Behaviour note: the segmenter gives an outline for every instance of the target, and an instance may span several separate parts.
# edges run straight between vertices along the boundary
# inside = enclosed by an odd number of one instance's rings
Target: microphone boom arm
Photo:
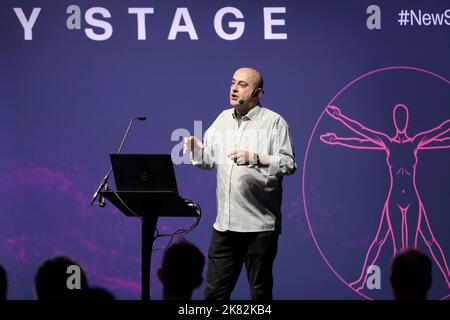
[[[104,207],[106,204],[102,196],[100,194],[100,198],[99,195],[100,191],[105,191],[109,190],[109,187],[107,183],[108,179],[112,172],[112,166],[111,166],[108,172],[102,179],[98,187],[92,196],[90,204],[94,205],[96,199],[99,197],[99,199],[98,203],[100,207]],[[119,147],[117,151],[118,155],[121,151],[125,142],[131,127],[135,119],[142,121],[146,120],[146,117],[142,116],[138,116],[130,120],[130,121],[124,136]]]

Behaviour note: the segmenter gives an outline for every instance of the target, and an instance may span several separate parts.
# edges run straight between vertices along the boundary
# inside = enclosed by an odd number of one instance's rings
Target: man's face
[[[251,99],[251,95],[257,85],[258,81],[258,75],[252,70],[247,68],[243,68],[237,70],[234,74],[232,80],[230,90],[230,106],[237,107],[241,106],[239,101],[243,100],[246,101],[242,105],[246,105]]]

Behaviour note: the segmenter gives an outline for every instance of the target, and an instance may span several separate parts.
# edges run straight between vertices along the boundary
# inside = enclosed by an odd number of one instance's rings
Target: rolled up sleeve
[[[273,147],[273,155],[268,155],[269,159],[268,175],[289,175],[293,174],[296,170],[297,166],[295,159],[295,155],[290,132],[288,125],[284,119],[281,118],[276,122],[275,127],[272,131]]]

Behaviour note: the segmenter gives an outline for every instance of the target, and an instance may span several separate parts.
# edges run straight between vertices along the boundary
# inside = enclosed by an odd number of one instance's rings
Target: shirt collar
[[[242,117],[242,120],[246,121],[247,120],[254,120],[260,111],[261,107],[258,105],[257,105],[251,109],[246,115]],[[237,119],[237,117],[235,109],[232,110],[232,115],[234,119]]]

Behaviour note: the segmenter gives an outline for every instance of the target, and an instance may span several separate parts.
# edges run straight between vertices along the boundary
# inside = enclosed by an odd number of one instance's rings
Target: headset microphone
[[[252,93],[249,99],[254,97],[255,93],[257,89],[261,89],[259,88],[255,88],[252,92]],[[239,101],[240,106],[241,105],[242,105],[248,100],[240,99]]]

